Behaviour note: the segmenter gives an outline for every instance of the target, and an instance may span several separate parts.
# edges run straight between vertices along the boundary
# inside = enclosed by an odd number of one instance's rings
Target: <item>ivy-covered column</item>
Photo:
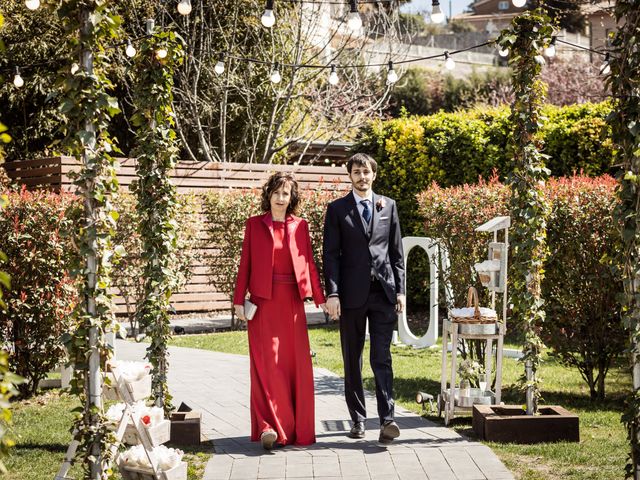
[[[140,222],[138,226],[141,237],[144,266],[144,300],[137,308],[138,323],[152,339],[146,356],[153,365],[152,389],[156,405],[164,408],[166,414],[173,408],[167,386],[168,352],[167,344],[170,336],[169,303],[177,273],[172,267],[171,257],[176,249],[177,230],[175,218],[176,208],[176,191],[169,178],[170,173],[176,164],[178,152],[177,137],[174,128],[173,93],[174,69],[183,59],[182,43],[173,32],[153,32],[152,20],[148,20],[148,37],[142,41],[136,63],[136,85],[134,93],[136,111],[131,121],[137,128],[137,145],[133,154],[137,159],[137,180],[133,186],[137,197]]]
[[[612,42],[609,61],[610,73],[607,80],[610,86],[612,94],[617,101],[610,118],[614,140],[617,146],[623,168],[619,178],[618,201],[616,215],[621,231],[622,250],[621,257],[624,290],[623,317],[625,325],[630,331],[630,348],[633,371],[633,390],[626,404],[622,419],[626,426],[631,449],[626,469],[627,477],[640,478],[640,274],[640,39],[638,35],[640,28],[640,0],[617,0],[615,10],[615,15],[619,28]]]
[[[81,458],[85,469],[84,478],[94,480],[107,479],[111,473],[110,445],[114,442],[113,434],[108,429],[101,402],[102,384],[101,367],[109,356],[109,349],[105,342],[105,332],[114,329],[110,289],[111,283],[110,277],[114,253],[111,240],[118,214],[113,210],[111,199],[118,189],[115,171],[115,162],[110,153],[114,148],[108,133],[111,118],[119,112],[117,100],[108,93],[112,86],[106,73],[109,63],[107,53],[108,42],[118,35],[120,18],[112,13],[112,2],[107,0],[63,0],[58,7],[58,14],[70,38],[70,48],[80,63],[78,70],[70,74],[68,66],[62,73],[61,92],[61,112],[66,116],[64,148],[69,154],[82,159],[82,166],[75,180],[78,195],[83,199],[83,212],[78,224],[75,244],[79,250],[80,264],[73,267],[80,287],[80,301],[76,310],[77,328],[67,337],[66,342],[74,372],[71,389],[80,397],[82,408],[75,422],[76,438],[79,444],[76,456]]]
[[[535,414],[540,393],[538,372],[543,344],[539,334],[545,317],[541,295],[541,284],[543,277],[543,266],[547,255],[546,234],[546,224],[549,213],[549,206],[542,191],[550,172],[544,167],[544,156],[541,152],[541,141],[536,135],[541,125],[541,110],[545,97],[545,86],[538,77],[545,62],[541,51],[551,43],[553,30],[550,19],[542,9],[535,9],[515,17],[510,28],[502,32],[497,41],[501,48],[509,50],[509,64],[513,72],[512,82],[515,95],[510,117],[514,129],[511,141],[515,166],[509,180],[512,191],[510,210],[513,226],[511,240],[512,255],[511,296],[514,312],[522,323],[525,334],[522,360],[526,369],[520,379],[520,384],[527,393],[527,414]]]

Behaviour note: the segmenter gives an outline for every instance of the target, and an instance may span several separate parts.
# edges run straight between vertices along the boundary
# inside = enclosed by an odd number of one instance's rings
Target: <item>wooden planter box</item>
[[[152,378],[149,373],[139,380],[134,382],[125,382],[126,387],[132,396],[134,401],[143,400],[149,397],[151,393]],[[113,373],[110,372],[105,374],[109,377],[111,385],[107,386],[106,383],[103,387],[103,397],[105,400],[124,401],[126,400],[119,398],[116,387],[116,381]]]
[[[188,411],[190,412],[173,412],[170,417],[171,421],[171,443],[178,445],[199,445],[201,441],[201,412]]]
[[[163,420],[154,426],[148,427],[143,426],[143,428],[146,432],[150,442],[154,447],[160,445],[169,441],[171,434],[171,422],[168,420]],[[123,439],[123,442],[129,445],[137,445],[141,443],[138,437],[137,431],[134,425],[130,424],[126,428]]]
[[[156,476],[153,474],[152,470],[126,466],[121,463],[119,467],[123,480],[156,480]],[[165,480],[187,480],[187,463],[182,461],[179,465],[170,470],[164,472],[164,478],[159,474],[159,478]]]
[[[559,406],[543,406],[538,409],[539,415],[529,415],[519,406],[507,406],[473,405],[473,429],[477,436],[483,440],[497,442],[527,444],[564,441],[579,442],[579,417]]]

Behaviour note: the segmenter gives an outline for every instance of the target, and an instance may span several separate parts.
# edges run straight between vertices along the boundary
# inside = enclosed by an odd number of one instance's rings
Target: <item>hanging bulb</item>
[[[441,9],[439,4],[439,0],[433,0],[432,3],[432,9],[431,18],[432,22],[436,23],[440,23],[444,21],[445,17],[444,14]]]
[[[163,59],[167,57],[168,53],[168,52],[165,48],[161,48],[156,51],[156,55],[158,59]]]
[[[127,46],[125,52],[127,56],[127,57],[132,58],[136,55],[137,51],[133,45],[132,44],[130,40],[127,42]]]
[[[353,32],[359,31],[362,27],[362,19],[358,11],[357,4],[357,0],[350,0],[350,12],[347,17],[347,25],[349,29]]]
[[[448,51],[444,52],[445,58],[445,68],[448,70],[454,70],[456,65],[454,60],[453,59],[450,55]]]
[[[599,72],[600,70],[600,74],[604,75],[608,75],[611,71],[609,60],[610,56],[609,53],[606,53],[604,61],[600,67]]]
[[[224,73],[225,67],[224,58],[225,60],[225,55],[223,54],[222,53],[219,60],[214,67],[214,70],[216,74],[220,75]]]
[[[273,0],[267,0],[264,13],[261,18],[261,22],[264,27],[269,28],[273,27],[275,23],[275,16],[273,10]]]
[[[280,65],[276,62],[272,71],[270,75],[270,81],[275,84],[279,84],[281,81],[281,76],[278,69]]]
[[[527,2],[527,0],[512,0],[512,2],[513,6],[517,8],[521,8],[525,6]]]
[[[30,10],[37,10],[40,6],[40,0],[25,0],[25,6]]]
[[[330,85],[337,85],[339,82],[339,78],[336,70],[336,66],[332,64],[331,69],[331,70],[328,81]]]
[[[544,55],[548,57],[548,58],[552,58],[555,57],[556,53],[556,49],[555,45],[556,41],[556,37],[552,35],[552,39],[549,45],[544,50]]]
[[[15,72],[14,80],[13,81],[14,85],[16,88],[20,88],[24,86],[24,81],[20,73],[19,67],[16,67]]]
[[[192,10],[191,1],[192,0],[181,0],[178,4],[177,9],[180,14],[185,16],[190,14]]]
[[[509,54],[510,53],[509,48],[505,47],[505,48],[498,46],[498,55],[501,57],[507,57]]]
[[[398,76],[394,69],[392,61],[389,61],[389,69],[387,75],[387,84],[391,85],[395,84],[398,80]]]

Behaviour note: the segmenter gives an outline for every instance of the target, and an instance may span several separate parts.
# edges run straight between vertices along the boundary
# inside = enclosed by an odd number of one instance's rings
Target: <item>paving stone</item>
[[[250,425],[249,394],[250,390],[248,357],[200,350],[170,347],[169,387],[175,403],[185,402],[189,407],[202,413],[202,431],[206,438],[213,441],[215,450],[205,469],[203,480],[256,480],[260,479],[315,480],[422,480],[513,480],[513,476],[487,446],[467,440],[454,431],[396,406],[396,419],[402,435],[389,446],[378,445],[378,418],[368,418],[365,440],[350,439],[346,435],[351,426],[343,395],[343,380],[324,369],[314,368],[316,388],[316,444],[306,447],[287,446],[266,453],[257,442],[250,442]],[[116,349],[119,360],[142,360],[147,345],[118,341]],[[375,411],[375,397],[367,392],[366,401],[370,411]]]

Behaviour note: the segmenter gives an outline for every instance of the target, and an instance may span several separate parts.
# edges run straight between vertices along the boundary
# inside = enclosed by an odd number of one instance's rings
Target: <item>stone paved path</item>
[[[257,444],[249,441],[250,422],[249,409],[249,362],[246,356],[172,347],[170,351],[169,387],[176,404],[183,401],[194,409],[202,412],[203,434],[214,442],[215,452],[208,463],[203,480],[255,480],[259,479],[354,480],[376,479],[393,480],[417,479],[440,480],[505,480],[514,478],[490,449],[480,443],[466,440],[452,430],[424,419],[400,407],[396,407],[396,419],[401,429],[401,437],[386,449],[377,444],[378,430],[377,419],[368,420],[366,439],[353,440],[344,436],[349,427],[347,410],[343,398],[342,379],[324,369],[314,368],[316,387],[316,425],[317,443],[310,447],[288,447],[266,452]],[[141,360],[147,345],[121,341],[117,341],[117,359],[128,360]],[[375,397],[368,395],[367,404],[370,411],[375,412]]]

